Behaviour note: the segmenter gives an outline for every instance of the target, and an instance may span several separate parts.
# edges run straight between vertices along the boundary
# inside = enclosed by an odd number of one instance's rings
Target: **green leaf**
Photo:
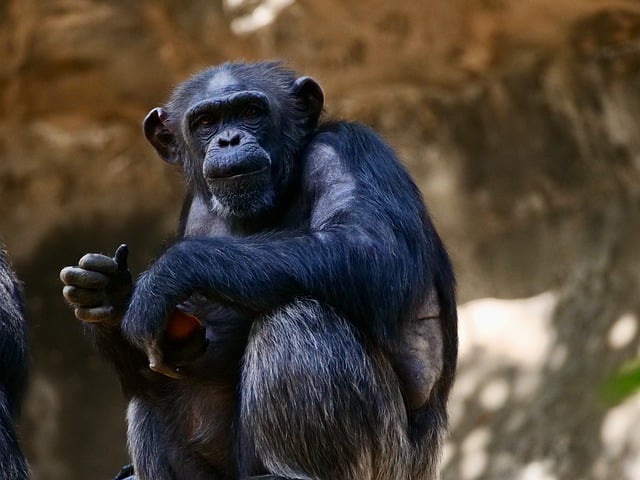
[[[620,371],[602,384],[601,389],[601,394],[604,401],[610,406],[614,406],[620,403],[640,390],[640,358],[622,367]]]

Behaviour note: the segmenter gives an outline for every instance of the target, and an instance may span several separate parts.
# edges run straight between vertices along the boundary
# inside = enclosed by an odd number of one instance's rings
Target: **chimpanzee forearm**
[[[127,264],[128,250],[127,245],[121,245],[116,251],[114,257],[93,253],[85,255],[79,260],[79,265],[62,268],[60,277],[65,286],[63,290],[64,296],[74,309],[75,316],[85,323],[88,335],[92,337],[98,349],[112,362],[121,380],[123,389],[129,397],[137,391],[145,388],[146,382],[142,372],[147,370],[148,362],[145,355],[129,342],[122,334],[121,325],[124,313],[127,308],[134,286]]]
[[[148,370],[148,360],[145,354],[135,347],[125,338],[119,325],[111,327],[100,325],[88,325],[85,330],[92,339],[98,349],[105,357],[111,361],[120,380],[122,389],[126,397],[129,398],[137,393],[146,389],[148,384],[148,375],[144,375]]]
[[[352,320],[363,324],[364,328],[393,328],[393,323],[415,292],[425,291],[423,269],[419,264],[408,267],[403,263],[413,259],[409,252],[398,253],[402,242],[393,246],[396,254],[391,254],[389,245],[374,236],[360,232],[353,228],[334,227],[325,231],[290,237],[278,237],[272,240],[266,239],[264,235],[255,240],[249,237],[185,239],[169,249],[139,280],[123,325],[127,337],[134,341],[145,337],[160,328],[174,306],[196,291],[219,301],[228,302],[259,312],[267,312],[299,296],[309,296],[320,300],[343,312]]]

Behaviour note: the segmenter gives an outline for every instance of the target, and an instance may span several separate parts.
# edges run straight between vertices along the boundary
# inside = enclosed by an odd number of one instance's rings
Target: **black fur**
[[[22,288],[11,268],[4,250],[0,247],[0,466],[0,480],[22,480],[28,478],[28,467],[24,456],[19,445],[14,426],[14,422],[18,414],[22,398],[26,387],[28,355],[24,303]]]
[[[131,291],[122,252],[113,259],[93,257],[61,272],[66,295],[81,320],[99,323],[96,333],[102,348],[112,356],[131,400],[128,419],[130,447],[138,479],[271,478],[422,480],[435,478],[440,439],[446,427],[446,402],[455,371],[457,348],[455,284],[450,261],[425,209],[419,191],[391,149],[369,128],[350,122],[318,122],[323,102],[322,90],[313,79],[298,76],[276,63],[228,64],[202,72],[178,87],[167,106],[152,110],[145,120],[144,133],[163,159],[183,168],[189,191],[181,217],[181,237],[139,279],[131,295],[113,296],[110,291]],[[169,320],[176,308],[199,317],[203,326],[179,344],[168,340]],[[147,359],[155,371],[146,368]]]

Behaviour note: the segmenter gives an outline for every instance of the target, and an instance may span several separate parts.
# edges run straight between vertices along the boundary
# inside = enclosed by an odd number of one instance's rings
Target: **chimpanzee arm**
[[[139,280],[123,324],[126,336],[140,345],[160,330],[174,306],[196,291],[220,301],[233,303],[258,312],[269,311],[299,296],[310,296],[331,305],[381,338],[389,338],[387,334],[426,294],[434,239],[428,237],[427,216],[417,189],[390,150],[376,135],[362,128],[340,125],[350,131],[326,132],[317,137],[305,157],[305,192],[302,201],[311,204],[310,229],[303,232],[282,232],[243,237],[184,239],[170,248]]]
[[[142,376],[138,373],[144,370],[147,364],[147,358],[123,337],[120,325],[134,287],[127,264],[128,247],[122,244],[117,250],[113,258],[104,255],[91,253],[82,257],[77,266],[66,267],[60,272],[60,277],[65,286],[63,290],[64,296],[74,309],[75,316],[87,325],[87,331],[101,351],[112,361],[121,380],[123,389],[128,396],[137,388],[142,388]]]

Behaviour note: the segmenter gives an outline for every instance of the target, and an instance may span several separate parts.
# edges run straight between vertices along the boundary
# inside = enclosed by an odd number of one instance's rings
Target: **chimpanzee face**
[[[177,90],[167,108],[157,108],[151,111],[144,122],[145,134],[162,158],[172,163],[181,164],[195,192],[207,199],[211,209],[224,218],[252,218],[270,212],[277,204],[279,197],[291,182],[295,171],[295,161],[315,127],[322,107],[322,92],[316,82],[309,78],[282,77],[270,78],[255,70],[267,67],[271,64],[257,64],[233,69],[217,68],[198,75]]]
[[[243,89],[236,84],[230,83],[221,91],[210,92],[206,97],[195,102],[185,113],[183,121],[183,133],[193,158],[200,160],[192,167],[201,169],[202,178],[209,194],[212,208],[225,216],[254,216],[270,208],[275,202],[275,188],[278,182],[278,158],[276,145],[269,145],[279,136],[273,120],[278,113],[271,104],[267,95],[260,91]],[[212,83],[219,80],[214,76]]]

